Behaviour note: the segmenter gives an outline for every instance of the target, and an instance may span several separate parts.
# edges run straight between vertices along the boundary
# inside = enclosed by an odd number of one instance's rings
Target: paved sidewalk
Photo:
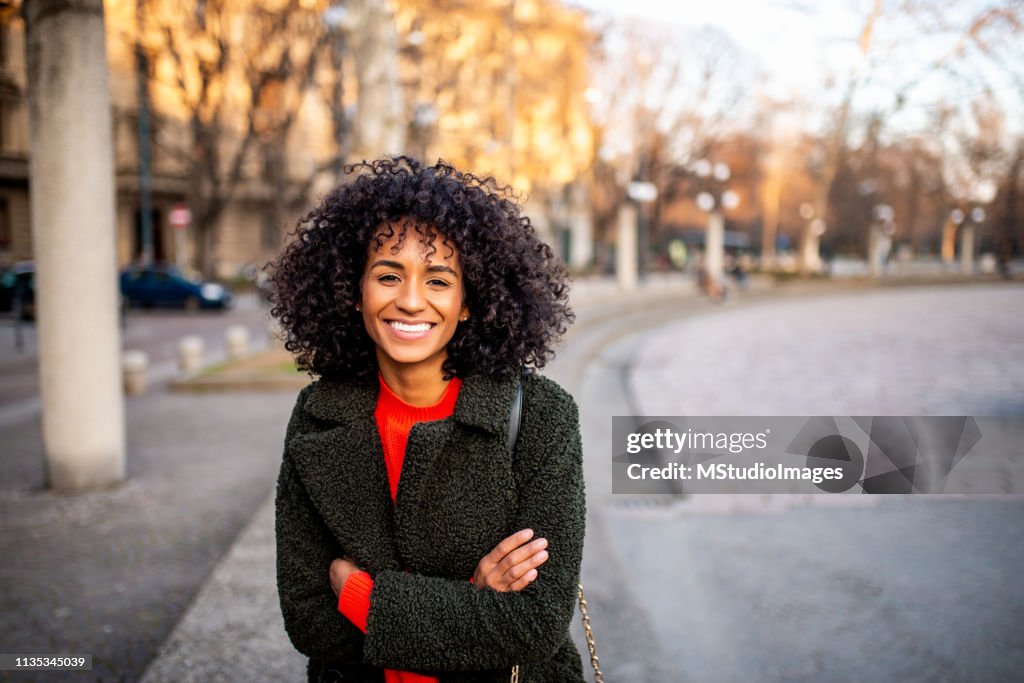
[[[38,421],[34,419],[0,429],[0,558],[0,651],[6,653],[85,653],[94,655],[93,673],[0,673],[0,681],[136,681],[206,579],[272,489],[280,459],[281,443],[294,398],[291,394],[242,394],[198,396],[157,392],[127,399],[129,480],[113,490],[70,495],[55,494],[42,489],[44,480]],[[251,598],[239,597],[239,607]]]

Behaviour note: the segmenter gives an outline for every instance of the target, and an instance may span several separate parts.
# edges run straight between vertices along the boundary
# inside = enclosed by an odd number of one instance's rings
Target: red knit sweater
[[[380,376],[380,389],[375,416],[382,444],[392,500],[395,501],[409,434],[414,423],[438,420],[451,416],[461,384],[460,378],[453,378],[438,403],[427,407],[417,407],[406,403],[393,393]],[[367,629],[367,623],[373,580],[368,573],[360,571],[349,575],[340,593],[338,608],[340,612],[365,633]],[[385,683],[438,683],[438,679],[411,672],[392,670],[385,670]]]

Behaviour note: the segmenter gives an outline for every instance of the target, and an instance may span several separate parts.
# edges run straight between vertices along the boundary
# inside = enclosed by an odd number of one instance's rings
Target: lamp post
[[[713,164],[706,159],[701,159],[694,164],[693,170],[697,176],[708,183],[711,189],[702,191],[696,197],[697,206],[708,214],[708,219],[705,236],[704,268],[710,287],[719,286],[723,279],[724,249],[724,216],[723,209],[733,209],[739,205],[739,197],[737,193],[721,187],[731,178],[731,171],[728,165],[722,162]]]
[[[971,275],[974,269],[975,227],[985,221],[986,213],[982,206],[975,206],[967,212],[957,207],[951,211],[944,227],[941,249],[943,262],[951,269],[955,255],[955,245],[957,232],[959,229],[960,247],[960,272],[965,275]]]
[[[619,210],[616,243],[616,270],[618,283],[621,289],[630,290],[635,288],[638,280],[640,259],[645,256],[638,245],[646,243],[646,240],[641,240],[639,219],[640,205],[656,200],[658,188],[651,182],[632,181],[627,185],[626,192],[628,200],[621,205]]]
[[[974,273],[975,234],[977,228],[985,219],[986,213],[983,207],[975,206],[967,214],[962,222],[963,224],[960,230],[960,273],[966,276]]]
[[[152,194],[152,173],[150,135],[149,59],[142,44],[143,39],[142,0],[136,0],[136,18],[135,72],[137,83],[137,123],[139,198],[139,222],[140,254],[142,265],[147,267],[152,265],[154,257],[154,236]]]
[[[822,262],[820,252],[820,239],[826,229],[826,223],[823,218],[817,216],[813,205],[808,202],[803,202],[798,210],[801,217],[808,222],[806,229],[802,231],[801,236],[799,261],[804,274],[821,272]]]
[[[877,277],[881,275],[884,263],[891,249],[892,241],[891,237],[895,231],[894,217],[895,213],[892,207],[884,203],[875,205],[873,212],[874,220],[869,234],[868,249],[869,272],[872,277]]]

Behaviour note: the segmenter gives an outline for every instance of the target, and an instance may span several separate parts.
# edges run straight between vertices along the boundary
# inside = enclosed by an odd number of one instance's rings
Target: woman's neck
[[[380,374],[384,381],[394,394],[404,402],[413,406],[431,406],[441,400],[449,384],[449,380],[444,380],[441,368],[443,360],[435,365],[419,363],[411,365],[396,364],[391,362],[379,362]]]

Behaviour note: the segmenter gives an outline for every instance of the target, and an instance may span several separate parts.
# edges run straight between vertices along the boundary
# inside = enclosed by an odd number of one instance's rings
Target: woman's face
[[[464,291],[458,251],[426,226],[408,224],[400,248],[393,253],[402,231],[401,225],[394,225],[394,235],[384,241],[379,251],[371,241],[361,285],[361,311],[367,332],[376,345],[378,363],[382,370],[401,372],[415,366],[436,368],[439,374],[447,355],[446,346],[452,338],[461,319],[469,313],[464,304]],[[429,249],[422,242],[423,236],[433,234],[434,253],[428,255]]]

